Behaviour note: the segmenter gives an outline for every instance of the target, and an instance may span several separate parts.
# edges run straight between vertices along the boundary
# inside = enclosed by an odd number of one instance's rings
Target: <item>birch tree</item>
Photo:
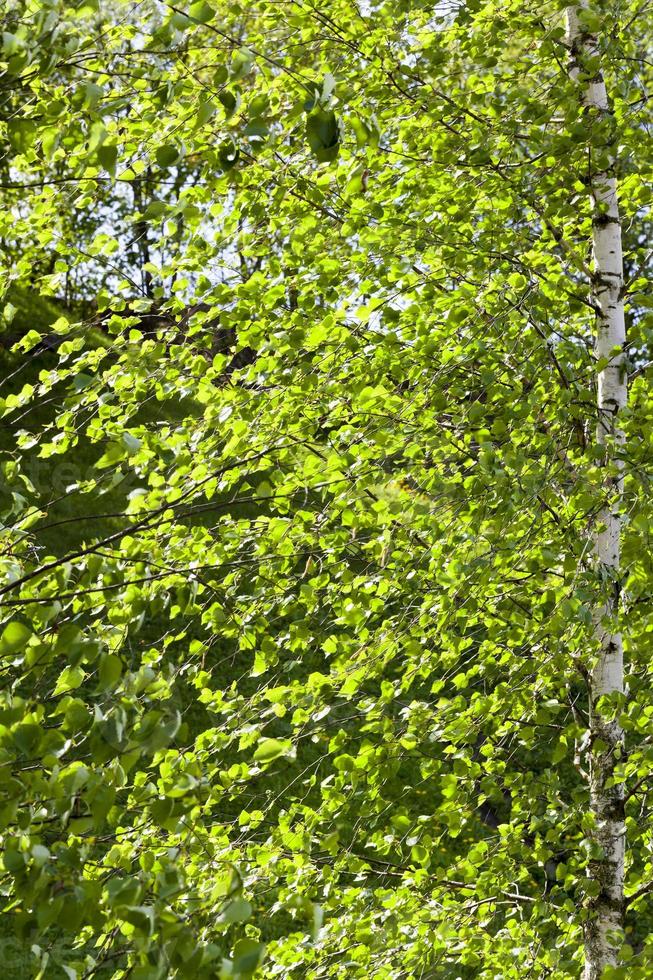
[[[615,769],[624,756],[624,735],[615,712],[615,695],[624,695],[623,643],[618,624],[622,569],[620,560],[624,451],[624,435],[617,415],[627,405],[627,366],[625,360],[624,276],[615,153],[618,141],[602,71],[597,25],[601,17],[589,7],[570,7],[567,13],[567,36],[571,58],[571,74],[582,94],[582,106],[591,121],[592,139],[588,149],[587,180],[592,210],[593,273],[592,296],[596,309],[597,399],[598,410],[597,441],[604,451],[606,502],[598,514],[595,547],[598,574],[605,586],[606,600],[596,613],[600,650],[590,678],[589,772],[591,809],[598,852],[589,867],[600,889],[591,904],[591,916],[585,928],[586,980],[599,980],[607,967],[615,967],[623,935],[625,823],[623,782],[615,778]]]

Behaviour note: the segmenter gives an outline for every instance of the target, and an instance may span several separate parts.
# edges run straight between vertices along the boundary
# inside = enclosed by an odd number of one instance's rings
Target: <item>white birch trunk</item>
[[[590,679],[590,727],[589,754],[590,806],[595,822],[594,840],[602,853],[591,861],[589,872],[600,890],[592,900],[585,929],[585,980],[599,980],[605,968],[616,963],[622,940],[625,833],[623,784],[607,785],[622,754],[623,734],[618,722],[596,708],[600,697],[624,690],[622,638],[615,624],[618,616],[623,454],[624,438],[617,415],[627,401],[627,377],[624,351],[625,331],[623,300],[624,283],[621,227],[617,194],[617,182],[613,166],[615,139],[611,136],[607,146],[589,148],[589,188],[592,210],[593,264],[592,299],[596,309],[596,355],[605,364],[598,376],[598,411],[597,442],[604,447],[606,502],[599,516],[594,543],[597,572],[607,593],[606,601],[596,612],[595,622],[600,651]],[[588,9],[587,2],[567,8],[567,36],[571,57],[571,76],[580,86],[582,111],[589,123],[612,123],[605,83],[601,71],[599,49],[596,35],[587,30],[584,14]]]

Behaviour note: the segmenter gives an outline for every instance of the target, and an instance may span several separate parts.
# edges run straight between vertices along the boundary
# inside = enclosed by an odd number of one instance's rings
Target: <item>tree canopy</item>
[[[649,271],[651,8],[636,1],[573,7],[582,44],[576,65],[559,3],[308,0],[168,4],[152,0],[8,0],[0,58],[2,349],[0,732],[3,935],[20,937],[38,977],[221,978],[568,978],[582,975],[586,931],[602,892],[600,832],[588,774],[606,752],[591,719],[609,718],[624,736],[611,754],[606,787],[624,787],[627,860],[618,960],[603,971],[604,980],[651,976],[651,827],[651,440]],[[593,232],[609,218],[594,185],[607,172],[619,185],[627,341],[604,356],[594,346],[601,310]],[[601,632],[623,637],[627,686],[596,700],[591,679],[601,652]],[[596,384],[608,369],[630,379],[629,403],[603,439]],[[596,563],[592,550],[611,509],[618,514],[621,564]],[[584,94],[601,73],[611,108],[600,112]]]

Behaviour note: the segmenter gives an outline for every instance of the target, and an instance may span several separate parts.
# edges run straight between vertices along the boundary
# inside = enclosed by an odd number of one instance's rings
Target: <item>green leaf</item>
[[[216,17],[216,11],[204,0],[199,0],[199,2],[192,4],[189,10],[190,17],[202,23],[207,23]]]
[[[235,51],[232,56],[230,74],[233,80],[239,79],[248,74],[252,66],[254,59],[254,53],[247,48],[243,47]]]
[[[147,906],[133,906],[125,908],[122,914],[125,920],[135,927],[137,931],[146,937],[151,937],[154,931],[155,917],[155,913],[154,908]]]
[[[180,161],[182,154],[181,148],[174,144],[167,144],[160,147],[156,150],[155,157],[158,164],[161,168],[166,169],[175,165]]]
[[[260,143],[268,136],[269,130],[266,124],[260,120],[253,120],[247,124],[244,130],[244,134],[253,142]]]
[[[55,696],[77,688],[82,684],[85,678],[85,672],[80,666],[68,666],[63,670],[58,679],[53,692]]]
[[[234,970],[237,975],[241,977],[251,976],[261,962],[265,949],[264,945],[250,938],[244,938],[235,943],[233,954],[233,960]]]
[[[144,218],[148,221],[155,221],[161,219],[167,210],[167,205],[162,201],[154,200],[148,205],[144,212]]]
[[[10,119],[7,123],[7,128],[9,141],[13,149],[20,153],[26,152],[33,145],[37,132],[36,124],[32,120],[26,119]]]
[[[195,119],[195,127],[199,128],[205,125],[208,120],[212,118],[216,111],[216,105],[214,101],[210,99],[204,99],[200,101],[197,113]]]
[[[132,455],[138,452],[142,446],[142,440],[132,434],[132,433],[126,431],[122,433],[122,441],[128,452],[128,455]]]
[[[43,732],[40,726],[31,722],[27,722],[17,726],[12,732],[12,736],[16,744],[23,753],[29,757],[34,753],[41,740]]]
[[[82,372],[77,373],[72,380],[72,386],[75,391],[82,391],[94,382],[94,376]]]
[[[178,31],[182,32],[188,29],[194,22],[185,14],[181,12],[174,12],[170,19],[170,24]]]
[[[0,638],[0,654],[5,656],[10,655],[24,649],[33,634],[29,626],[17,620],[12,620],[4,629]]]
[[[220,147],[218,154],[219,161],[221,166],[224,171],[230,171],[236,164],[240,155],[240,151],[233,142],[230,140],[224,142]]]
[[[378,122],[375,115],[373,115],[368,118],[362,118],[358,116],[350,117],[350,121],[355,134],[357,143],[359,148],[369,145],[373,147],[377,147],[380,140],[380,131]]]
[[[97,104],[104,94],[104,89],[90,80],[84,84],[84,105],[88,108],[94,108]]]
[[[4,850],[2,856],[2,861],[5,869],[12,873],[21,872],[25,867],[27,855],[23,852],[18,850],[15,846],[7,846]]]
[[[139,881],[135,878],[122,875],[108,880],[106,887],[108,902],[110,907],[115,908],[122,906],[130,906],[138,899],[142,891]]]
[[[228,923],[238,923],[246,921],[251,917],[252,911],[252,907],[250,903],[243,898],[239,897],[229,903],[221,916],[222,920]]]
[[[290,740],[281,740],[273,738],[268,738],[260,741],[253,755],[254,761],[266,764],[271,762],[280,757],[290,755],[294,749]]]
[[[22,48],[23,44],[19,38],[15,34],[5,30],[2,34],[2,52],[4,58],[8,58],[20,51]]]
[[[106,654],[101,657],[99,672],[99,690],[105,690],[116,686],[122,675],[123,666],[120,657],[112,654]]]
[[[248,108],[248,112],[251,117],[258,117],[263,116],[269,111],[270,103],[268,96],[263,93],[255,96],[250,102]]]
[[[336,159],[339,152],[341,135],[340,124],[333,110],[318,109],[310,113],[306,122],[306,133],[311,150],[320,162],[328,162]]]
[[[112,143],[104,143],[96,149],[96,154],[99,164],[113,176],[115,176],[118,156],[118,149],[116,145]]]
[[[237,108],[240,100],[228,89],[225,89],[220,92],[218,97],[225,111],[225,118],[229,119],[233,115]]]

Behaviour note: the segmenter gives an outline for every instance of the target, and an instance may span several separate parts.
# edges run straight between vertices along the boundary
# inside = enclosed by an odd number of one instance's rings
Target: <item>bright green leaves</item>
[[[11,103],[8,144],[17,184],[0,216],[4,273],[22,281],[30,306],[14,298],[4,386],[3,585],[19,604],[0,641],[7,681],[0,704],[0,752],[6,777],[0,813],[9,895],[59,969],[53,925],[66,927],[60,957],[78,973],[124,970],[136,979],[271,976],[576,976],[580,927],[574,910],[586,878],[580,819],[587,789],[573,756],[583,744],[593,596],[603,587],[586,570],[586,530],[604,493],[604,472],[593,456],[591,316],[585,293],[587,124],[569,107],[558,33],[505,9],[466,5],[466,23],[417,3],[311,6],[202,2],[152,22],[141,8],[125,23],[104,10],[103,46],[91,45],[96,14],[55,11],[85,52],[25,78],[29,101]],[[633,704],[622,708],[631,744],[620,776],[640,787],[628,808],[634,888],[651,877],[646,834],[634,824],[647,799],[650,668],[650,496],[639,492],[653,426],[644,369],[637,382],[628,462],[629,512],[624,636],[631,649]],[[648,199],[634,159],[648,160],[640,117],[621,92],[614,107],[630,172],[623,197],[634,229],[633,370],[646,361],[646,231],[638,222]],[[620,43],[636,57],[644,36],[636,22]],[[54,315],[34,294],[46,283]],[[643,899],[636,928],[651,932]],[[30,66],[51,57],[35,43]]]
[[[54,696],[76,689],[83,683],[85,676],[84,670],[78,666],[68,666],[63,671],[59,677],[53,692]]]
[[[193,3],[189,9],[189,16],[200,23],[208,23],[216,17],[216,10],[203,0],[199,0],[199,2]]]
[[[26,646],[33,634],[31,628],[26,624],[18,620],[14,620],[6,625],[0,637],[0,656],[9,656],[23,650]]]
[[[261,740],[258,744],[253,756],[254,761],[266,765],[282,757],[287,757],[293,754],[293,748],[291,740],[283,740],[272,738],[267,738]]]
[[[378,120],[373,114],[367,118],[357,116],[353,116],[350,121],[356,137],[357,144],[360,148],[370,145],[373,149],[378,146],[380,139],[380,132]]]
[[[306,121],[306,134],[309,145],[313,153],[320,162],[330,162],[336,159],[338,155],[342,138],[341,123],[333,110],[319,108],[310,112]]]

